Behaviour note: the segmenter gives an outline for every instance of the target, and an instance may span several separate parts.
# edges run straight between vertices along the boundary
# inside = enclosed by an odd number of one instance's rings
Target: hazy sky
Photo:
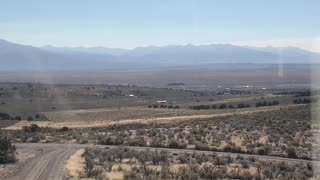
[[[199,44],[222,43],[231,43],[245,45],[287,45],[300,46],[320,52],[320,48],[318,36],[320,31],[320,0],[192,0],[117,0],[111,1],[103,0],[0,0],[0,38],[19,43],[40,46],[44,45],[67,46],[97,46],[131,48],[138,46],[180,44]]]

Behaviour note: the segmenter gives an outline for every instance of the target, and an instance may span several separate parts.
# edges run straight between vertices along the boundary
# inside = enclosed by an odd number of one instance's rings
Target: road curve
[[[31,151],[38,152],[36,156],[25,163],[19,171],[12,176],[6,178],[6,180],[62,180],[64,177],[64,166],[65,162],[76,150],[88,147],[107,148],[114,148],[120,146],[105,145],[91,145],[69,144],[53,144],[31,143],[17,143],[16,146],[19,151]],[[217,155],[226,156],[231,155],[229,156],[235,157],[239,155],[243,157],[252,157],[256,158],[260,160],[271,161],[282,161],[290,163],[320,163],[317,161],[313,161],[298,159],[294,159],[278,157],[270,156],[254,155],[233,153],[221,152],[206,151],[196,150],[180,149],[158,148],[145,147],[127,146],[121,146],[124,147],[129,147],[138,150],[143,150],[147,149],[154,150],[164,150],[173,153],[192,153],[211,154],[216,153]]]
[[[40,145],[42,144],[17,144],[17,150],[22,151],[31,151],[36,152],[36,157],[32,158],[25,163],[20,170],[19,170],[12,176],[5,178],[8,180],[62,180],[64,176],[64,164],[67,159],[79,148],[75,147],[71,147],[67,146],[66,148],[62,145],[53,145],[47,146],[46,144]]]

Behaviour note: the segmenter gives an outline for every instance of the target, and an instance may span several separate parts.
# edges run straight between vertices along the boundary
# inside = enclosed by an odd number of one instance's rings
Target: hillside
[[[280,48],[270,47],[262,48],[238,46],[227,44],[223,44],[201,45],[197,46],[193,45],[181,45],[157,47],[152,46],[148,47],[138,47],[132,50],[115,48],[94,47],[90,48],[80,47],[75,48],[67,47],[55,47],[51,46],[37,47],[12,43],[4,40],[0,40],[0,57],[2,64],[0,68],[1,71],[13,71],[26,70],[37,71],[60,70],[81,70],[104,69],[125,69],[147,67],[193,65],[224,63],[228,64],[232,63],[277,64],[288,64],[292,63],[297,64],[308,64],[316,61],[320,59],[320,54],[293,47],[284,47]]]

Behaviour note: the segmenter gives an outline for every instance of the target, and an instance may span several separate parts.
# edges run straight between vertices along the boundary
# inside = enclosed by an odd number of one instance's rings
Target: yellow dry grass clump
[[[67,161],[65,165],[65,172],[66,176],[71,178],[74,179],[78,179],[82,177],[84,177],[85,159],[83,157],[84,152],[85,154],[85,150],[83,149],[79,149],[81,150],[76,151]]]
[[[119,171],[110,171],[112,172],[107,172],[106,175],[107,178],[111,180],[123,180],[124,179],[124,175],[123,172]]]

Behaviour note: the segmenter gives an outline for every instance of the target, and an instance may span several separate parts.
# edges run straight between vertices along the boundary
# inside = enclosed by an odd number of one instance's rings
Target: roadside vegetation
[[[16,147],[11,143],[9,139],[8,139],[4,136],[0,136],[0,164],[11,163],[15,162],[16,160],[15,155],[16,151]]]
[[[215,153],[209,154],[175,153],[170,153],[166,151],[136,150],[120,147],[112,149],[87,149],[84,156],[86,161],[85,174],[87,178],[102,179],[187,179],[193,180],[200,179],[307,179],[312,177],[313,173],[312,165],[308,163],[289,164],[285,162],[263,161],[253,158],[246,158],[239,156],[235,157],[227,156],[219,156]]]
[[[103,127],[80,129],[71,129],[67,127],[59,129],[45,128],[41,128],[34,124],[23,128],[23,130],[15,131],[2,131],[0,135],[5,135],[18,142],[49,142],[70,143],[112,145],[145,146],[156,147],[162,147],[182,149],[186,148],[199,150],[216,151],[276,156],[283,157],[306,159],[312,159],[311,151],[314,140],[311,129],[311,107],[307,105],[301,105],[297,107],[290,107],[268,112],[261,112],[252,114],[232,115],[217,118],[199,119],[176,123],[172,122],[168,124],[159,124],[155,123],[149,124],[143,124],[139,123],[135,124],[120,125],[116,125],[108,127]]]
[[[0,128],[12,127],[14,123],[18,123],[19,130],[0,130],[0,164],[16,162],[14,142],[37,143],[70,143],[127,146],[113,149],[87,149],[78,153],[70,162],[70,167],[75,167],[71,162],[81,162],[82,165],[74,169],[66,168],[70,177],[78,177],[100,179],[182,179],[309,179],[312,175],[313,168],[310,163],[279,162],[231,156],[218,156],[214,152],[224,152],[282,157],[295,159],[320,160],[320,143],[317,134],[320,126],[312,120],[312,103],[318,100],[310,91],[299,90],[263,89],[247,89],[243,90],[220,88],[215,90],[207,89],[201,91],[167,88],[138,87],[133,85],[55,85],[20,83],[0,83]],[[213,154],[193,154],[146,150],[140,151],[129,148],[129,146],[152,147],[179,149],[202,150]],[[171,87],[186,85],[173,82]],[[99,125],[87,127],[91,122]],[[70,126],[77,123],[85,126]],[[61,126],[54,127],[55,122]],[[108,124],[108,126],[99,126],[103,124]],[[156,122],[160,120],[166,123]],[[49,127],[44,127],[47,123]]]

